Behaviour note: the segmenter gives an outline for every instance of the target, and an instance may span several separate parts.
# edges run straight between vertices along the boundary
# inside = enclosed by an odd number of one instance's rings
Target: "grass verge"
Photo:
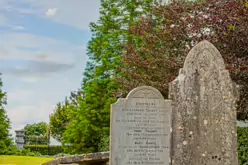
[[[0,156],[0,165],[41,165],[41,164],[52,160],[53,158],[40,157],[24,156]]]

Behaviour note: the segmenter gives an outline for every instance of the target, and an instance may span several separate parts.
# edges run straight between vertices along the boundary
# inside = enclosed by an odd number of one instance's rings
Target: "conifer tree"
[[[52,137],[61,142],[62,142],[63,134],[65,131],[67,126],[71,121],[70,116],[72,116],[72,113],[76,113],[79,105],[78,104],[79,99],[81,96],[81,92],[79,91],[74,91],[70,94],[69,98],[66,97],[64,102],[59,102],[56,107],[54,111],[50,116],[49,119],[50,119],[49,126],[49,130]]]
[[[0,78],[0,154],[3,154],[7,152],[9,147],[13,144],[10,136],[11,136],[9,132],[10,128],[10,121],[8,117],[4,108],[4,107],[7,103],[7,97],[5,92],[3,91],[2,90],[3,82],[2,84],[1,76]]]

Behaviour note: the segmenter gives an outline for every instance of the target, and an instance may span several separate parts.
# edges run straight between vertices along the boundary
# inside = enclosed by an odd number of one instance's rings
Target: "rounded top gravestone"
[[[169,100],[165,100],[160,92],[156,89],[152,87],[148,86],[144,86],[133,89],[128,95],[127,98],[123,98],[119,99],[116,103],[112,105],[111,112],[111,140],[110,165],[132,165],[136,164],[149,165],[153,164],[164,165],[169,165],[170,157],[169,159],[170,133],[171,111],[171,105]]]
[[[150,86],[140,86],[142,87],[134,88],[127,96],[127,100],[133,98],[151,99],[159,99],[164,100],[164,97],[163,96],[157,89]]]

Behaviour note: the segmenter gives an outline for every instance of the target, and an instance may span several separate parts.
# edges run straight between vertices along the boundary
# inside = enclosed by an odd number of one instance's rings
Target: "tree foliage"
[[[122,65],[120,60],[123,56],[122,52],[125,42],[131,42],[133,36],[129,33],[129,28],[132,23],[138,20],[138,18],[149,11],[150,11],[152,0],[121,0],[117,1],[113,0],[102,0],[101,2],[100,17],[97,23],[91,23],[91,29],[93,36],[88,45],[88,53],[90,60],[87,64],[82,85],[82,92],[83,96],[79,102],[79,109],[76,113],[72,113],[71,117],[72,121],[68,126],[63,137],[63,143],[71,146],[69,152],[75,153],[90,152],[95,152],[101,150],[99,144],[102,144],[106,136],[109,136],[109,116],[110,106],[116,99],[115,92],[118,88],[118,86],[113,75],[118,73],[117,67]]]
[[[28,124],[24,127],[25,135],[26,136],[46,136],[47,130],[47,124],[44,122],[38,122],[40,123]]]
[[[4,107],[7,103],[7,97],[5,92],[3,91],[2,90],[3,82],[2,84],[1,76],[0,79],[0,154],[2,154],[6,153],[13,143],[11,137],[10,132],[9,134],[10,126],[10,121],[8,117],[4,108]]]
[[[48,129],[48,125],[44,122],[38,122],[40,123],[28,124],[24,127],[25,135],[25,144],[31,145],[34,144],[48,144],[49,142]]]
[[[71,121],[70,116],[71,113],[76,113],[77,111],[78,105],[79,107],[78,101],[81,96],[81,92],[79,91],[74,91],[70,94],[69,98],[66,97],[64,102],[59,102],[56,107],[53,114],[50,115],[50,119],[49,128],[51,135],[51,136],[59,141],[62,141],[63,133],[65,132],[66,128],[66,127],[70,122]]]
[[[248,164],[248,127],[243,127],[245,128],[239,127],[237,129],[238,137],[237,135],[238,139],[238,151],[239,163],[240,165],[244,165]]]
[[[50,141],[49,138],[49,136],[43,136],[41,135],[37,136],[32,135],[28,136],[25,136],[24,138],[26,146],[27,145],[48,145]]]
[[[130,28],[130,32],[139,39],[134,43],[127,43],[124,50],[125,56],[123,60],[124,65],[119,68],[121,74],[116,75],[121,88],[121,93],[123,98],[132,88],[142,85],[150,85],[155,87],[161,91],[164,97],[168,97],[168,85],[177,75],[180,67],[182,68],[184,60],[190,49],[200,41],[206,39],[215,45],[222,55],[225,61],[226,67],[229,71],[234,82],[240,86],[240,99],[238,103],[238,109],[237,114],[239,120],[243,120],[248,119],[248,41],[248,33],[247,29],[248,25],[248,3],[244,1],[239,1],[229,0],[225,1],[217,0],[206,0],[202,1],[191,2],[179,1],[174,1],[166,5],[162,5],[158,4],[153,7],[153,17],[143,17],[140,23],[135,25]]]

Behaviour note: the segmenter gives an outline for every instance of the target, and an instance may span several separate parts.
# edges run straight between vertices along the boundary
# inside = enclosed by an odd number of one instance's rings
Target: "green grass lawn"
[[[53,159],[53,158],[36,157],[26,156],[0,156],[0,165],[41,165],[41,164],[49,161]]]

